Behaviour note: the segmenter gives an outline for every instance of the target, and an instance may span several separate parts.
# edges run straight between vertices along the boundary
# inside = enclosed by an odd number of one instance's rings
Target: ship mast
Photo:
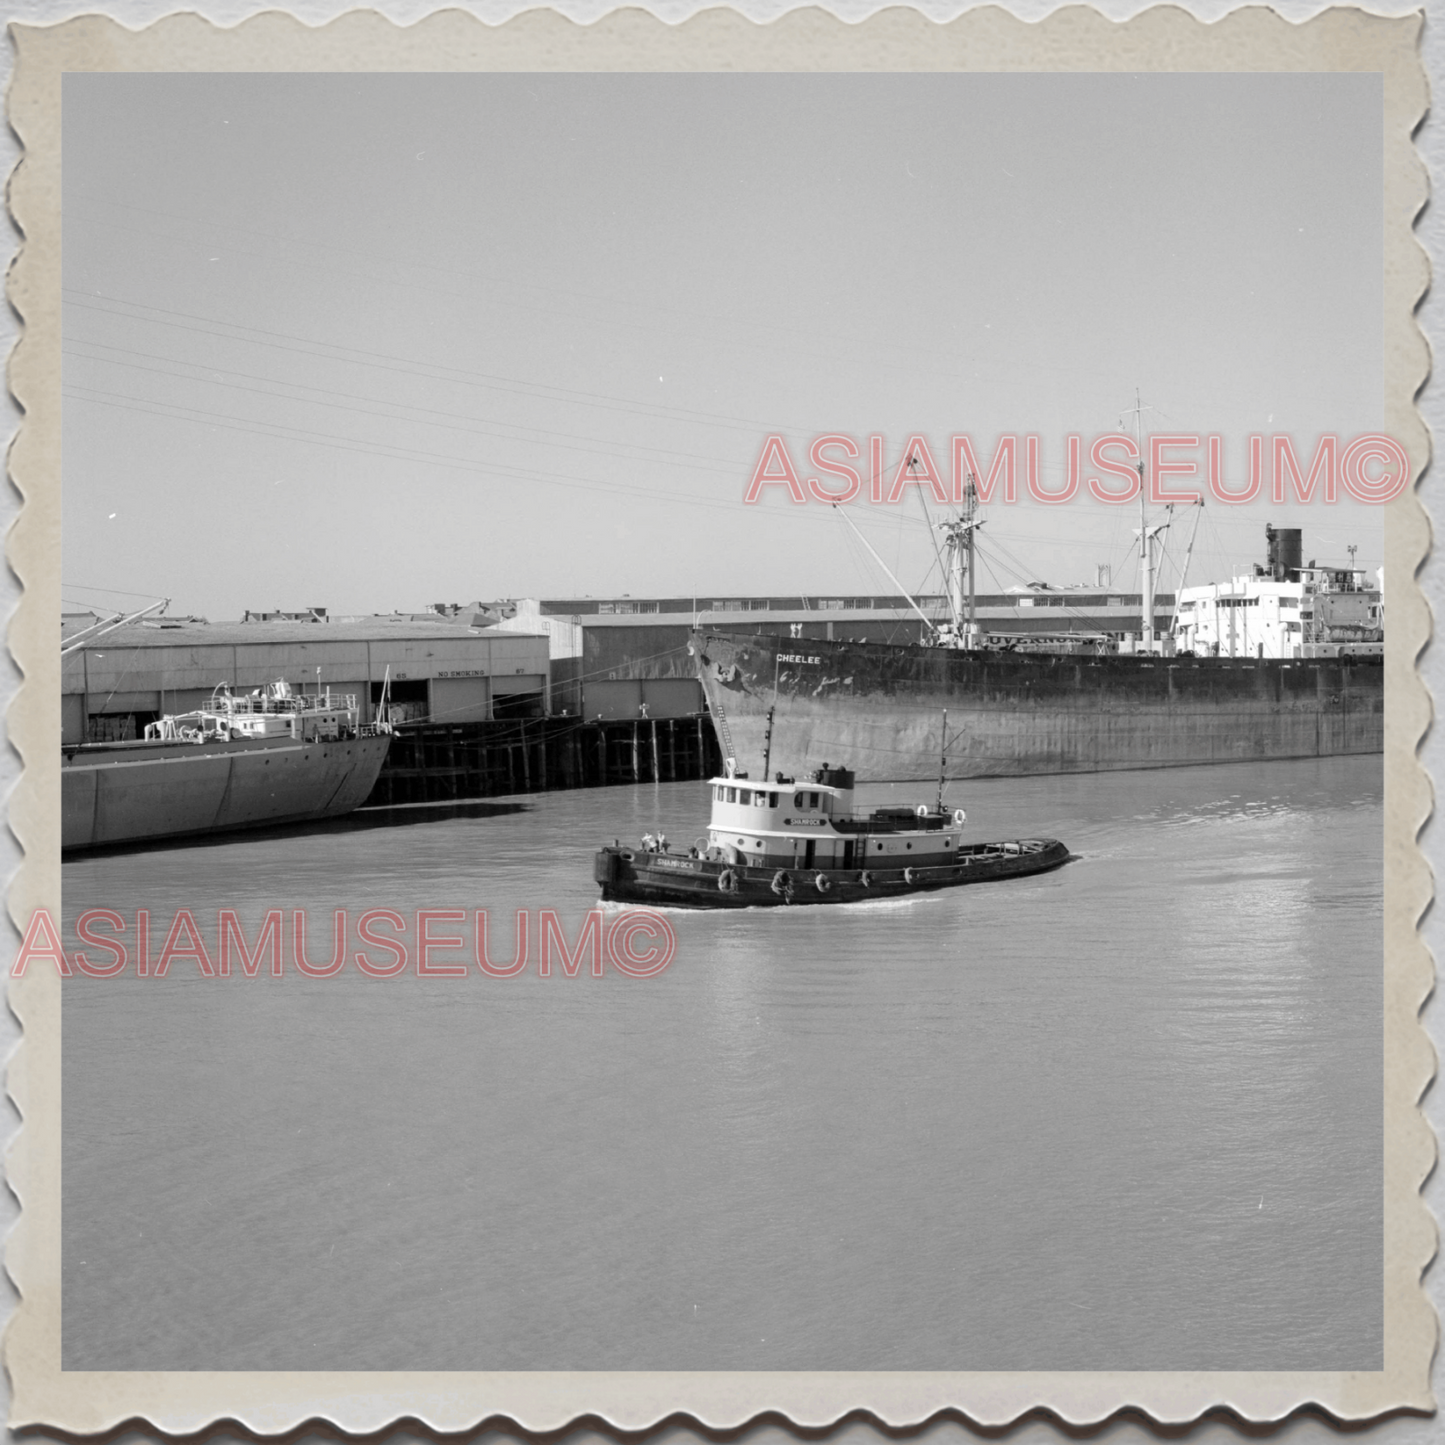
[[[977,517],[977,495],[974,476],[971,472],[967,478],[963,509],[958,519],[940,524],[949,553],[948,582],[949,603],[957,645],[971,650],[977,646],[975,542],[975,530],[983,524]],[[965,576],[967,588],[965,597]]]
[[[977,497],[973,474],[969,473],[966,485],[964,520],[965,524],[966,562],[968,589],[968,605],[966,637],[966,647],[974,647],[976,639],[976,591],[975,538]]]
[[[1138,388],[1136,388],[1135,426],[1137,459],[1136,464],[1139,476],[1140,526],[1138,530],[1141,553],[1141,649],[1150,655],[1155,651],[1154,630],[1154,597],[1156,574],[1154,551],[1154,539],[1166,528],[1167,524],[1148,527],[1146,519],[1145,462],[1142,446],[1142,404]]]

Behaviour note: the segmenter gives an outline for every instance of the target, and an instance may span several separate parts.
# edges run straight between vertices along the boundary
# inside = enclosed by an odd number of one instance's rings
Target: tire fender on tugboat
[[[815,884],[817,891],[821,894],[827,894],[832,888],[832,882],[824,872],[819,871],[815,876]]]
[[[735,872],[730,868],[725,868],[718,878],[718,887],[720,892],[729,893],[737,891],[737,882]]]
[[[771,882],[771,890],[775,895],[783,896],[789,887],[791,881],[786,870],[778,869],[775,873]]]
[[[908,885],[913,885],[917,880],[916,870],[912,867],[908,867],[904,869],[904,882]]]
[[[860,885],[866,888],[871,886],[872,882],[872,877],[868,870],[865,869],[860,872],[859,879]]]

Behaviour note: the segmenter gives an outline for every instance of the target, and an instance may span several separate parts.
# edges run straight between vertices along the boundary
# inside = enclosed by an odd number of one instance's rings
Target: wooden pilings
[[[372,806],[463,800],[515,793],[633,783],[702,779],[721,772],[721,751],[705,714],[647,720],[646,729],[634,720],[586,721],[565,716],[475,723],[403,725],[393,738],[386,763],[366,804]]]

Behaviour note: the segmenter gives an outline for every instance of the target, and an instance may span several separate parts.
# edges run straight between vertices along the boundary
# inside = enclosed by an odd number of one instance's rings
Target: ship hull
[[[772,866],[756,867],[665,853],[649,853],[614,847],[602,849],[594,859],[594,876],[604,901],[700,909],[802,906],[877,901],[974,883],[995,882],[1052,871],[1071,859],[1068,848],[1056,839],[1033,839],[966,846],[946,865],[880,869],[781,870]]]
[[[826,762],[873,781],[938,779],[941,759],[948,778],[1077,773],[1383,752],[1384,671],[1380,658],[1248,659],[956,651],[943,648],[792,639],[696,630],[690,644],[724,753],[745,768],[805,769]],[[947,709],[947,746],[941,730]]]
[[[124,743],[66,748],[61,755],[62,849],[66,851],[323,819],[351,812],[369,796],[386,756],[391,737],[383,735],[332,741],[300,742],[291,738],[202,743]]]

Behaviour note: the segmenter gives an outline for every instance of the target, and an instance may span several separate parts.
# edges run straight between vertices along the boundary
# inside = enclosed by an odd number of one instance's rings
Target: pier
[[[389,756],[365,806],[389,806],[609,785],[706,779],[722,771],[722,758],[711,721],[705,712],[683,716],[591,721],[566,715],[450,724],[424,723],[402,725],[392,740]]]

